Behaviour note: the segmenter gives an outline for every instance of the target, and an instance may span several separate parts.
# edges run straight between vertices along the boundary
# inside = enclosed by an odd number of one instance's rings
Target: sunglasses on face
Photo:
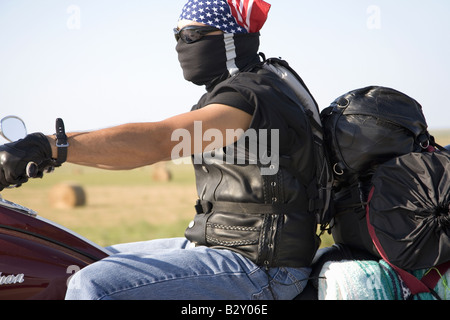
[[[177,43],[181,38],[185,43],[190,44],[196,42],[200,40],[206,35],[212,32],[222,31],[221,30],[213,27],[205,26],[186,26],[180,30],[177,28],[174,29],[174,33]]]

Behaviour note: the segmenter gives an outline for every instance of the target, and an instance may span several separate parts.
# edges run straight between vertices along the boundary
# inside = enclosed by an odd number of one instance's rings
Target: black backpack
[[[367,175],[379,164],[394,157],[411,152],[420,152],[429,146],[431,138],[427,130],[427,124],[420,103],[400,92],[390,88],[376,86],[372,86],[352,91],[338,98],[326,109],[321,114],[322,120],[325,131],[325,140],[330,154],[330,158],[336,181],[340,184],[349,185],[354,183],[362,175]]]
[[[267,59],[264,58],[263,68],[271,71],[279,76],[288,86],[295,95],[290,98],[300,106],[303,112],[307,115],[314,140],[315,178],[314,183],[309,186],[307,191],[309,200],[309,211],[316,214],[318,224],[320,225],[322,230],[326,229],[332,217],[332,213],[330,210],[331,197],[333,181],[333,175],[324,142],[324,134],[320,115],[320,111],[317,103],[304,82],[301,78],[289,65],[286,61],[275,58]],[[291,173],[295,176],[299,175],[298,169],[291,166],[287,163],[285,167],[289,168]],[[280,164],[282,164],[283,159],[280,159]]]

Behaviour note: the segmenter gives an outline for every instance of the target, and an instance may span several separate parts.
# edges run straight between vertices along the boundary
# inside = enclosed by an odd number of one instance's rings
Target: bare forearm
[[[249,128],[252,116],[238,109],[223,105],[211,105],[204,108],[173,117],[160,122],[127,124],[115,127],[84,133],[68,133],[69,148],[67,161],[76,164],[114,170],[130,169],[152,164],[157,162],[171,159],[173,149],[179,143],[177,139],[172,139],[172,134],[178,129],[187,130],[192,139],[188,142],[191,146],[190,152],[197,153],[211,150],[211,142],[203,139],[203,135],[206,130],[213,129],[220,132],[224,138],[228,129],[235,130],[239,129],[243,131]],[[49,136],[53,157],[56,158],[57,152],[53,135]],[[197,132],[195,126],[197,122],[201,122],[202,132]],[[221,147],[230,142],[221,140],[215,147]],[[195,144],[196,138],[200,138],[200,144]],[[196,137],[199,133],[201,137]]]
[[[167,160],[170,155],[170,145],[167,149],[162,142],[167,139],[161,132],[165,132],[159,127],[157,131],[157,124],[153,123],[135,123],[89,132],[67,134],[69,145],[67,162],[83,165],[113,170],[118,170],[131,169],[155,163],[163,160]],[[53,157],[56,157],[57,153],[53,136],[48,136],[52,149]]]

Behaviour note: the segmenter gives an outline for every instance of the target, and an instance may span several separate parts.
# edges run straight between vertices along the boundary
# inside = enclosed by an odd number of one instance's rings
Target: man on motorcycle
[[[206,1],[190,0],[184,7],[175,32],[179,60],[186,80],[206,87],[207,92],[191,111],[160,122],[148,123],[132,123],[90,132],[65,134],[61,127],[56,137],[35,133],[17,142],[0,147],[0,188],[27,182],[26,168],[29,163],[36,163],[40,177],[48,165],[59,165],[65,161],[76,164],[114,170],[131,169],[173,159],[173,150],[179,143],[173,136],[174,131],[183,130],[191,135],[191,145],[199,199],[195,207],[197,215],[187,229],[185,238],[165,239],[112,246],[110,256],[83,269],[73,276],[67,290],[68,299],[292,299],[302,292],[310,272],[310,264],[318,246],[315,217],[302,208],[306,198],[298,180],[285,167],[263,161],[264,151],[279,153],[281,157],[295,161],[300,157],[311,157],[312,142],[301,140],[306,125],[304,112],[285,94],[285,84],[273,73],[263,69],[259,54],[259,32],[266,20],[271,5],[261,0],[254,0],[252,6],[240,6],[231,1]],[[200,137],[210,130],[228,138],[230,132],[234,133],[233,138],[212,143],[207,139],[197,140],[199,122],[201,126]],[[257,151],[248,145],[239,153],[238,141],[248,137],[251,143],[258,143]],[[263,146],[259,134],[263,129],[272,139]],[[309,181],[312,170],[305,167],[304,180]],[[273,169],[270,174],[262,174],[263,169]],[[253,129],[257,135],[247,135]]]

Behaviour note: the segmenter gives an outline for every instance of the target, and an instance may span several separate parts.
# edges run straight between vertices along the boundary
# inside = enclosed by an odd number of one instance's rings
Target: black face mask
[[[180,64],[183,70],[184,78],[188,81],[192,82],[197,85],[205,85],[208,90],[212,89],[215,85],[240,71],[250,66],[259,62],[258,50],[259,48],[259,33],[251,33],[249,34],[229,34],[206,36],[194,43],[187,44],[180,39],[176,47]]]

